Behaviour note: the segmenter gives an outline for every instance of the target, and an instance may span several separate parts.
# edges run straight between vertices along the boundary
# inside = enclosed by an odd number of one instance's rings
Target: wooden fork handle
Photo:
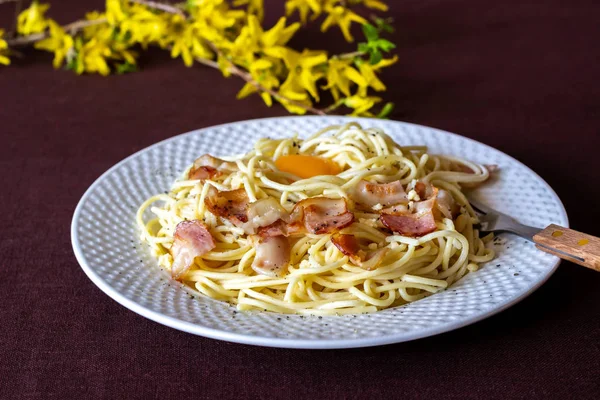
[[[563,259],[595,270],[600,272],[600,238],[582,233],[571,229],[552,224],[532,237],[538,249],[557,256]]]

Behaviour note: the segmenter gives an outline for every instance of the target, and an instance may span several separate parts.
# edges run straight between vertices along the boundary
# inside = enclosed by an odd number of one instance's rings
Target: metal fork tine
[[[540,229],[522,224],[517,221],[513,218],[489,207],[477,201],[475,201],[469,196],[466,197],[475,210],[484,214],[484,215],[479,218],[481,231],[492,232],[511,232],[531,241],[533,236],[540,231]]]

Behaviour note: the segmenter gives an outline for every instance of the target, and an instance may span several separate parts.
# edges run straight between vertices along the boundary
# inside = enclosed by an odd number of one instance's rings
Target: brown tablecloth
[[[280,350],[227,343],[186,334],[145,319],[117,304],[91,283],[79,267],[71,249],[69,226],[75,205],[88,186],[109,167],[130,154],[167,137],[205,126],[257,117],[286,115],[281,106],[265,107],[257,97],[234,101],[242,82],[201,67],[187,68],[160,51],[152,50],[141,58],[142,73],[112,77],[80,76],[51,68],[51,55],[27,50],[25,58],[9,68],[0,68],[0,98],[2,238],[0,244],[0,398],[165,398],[178,395],[193,398],[486,398],[597,398],[600,394],[600,274],[565,262],[554,276],[533,295],[505,312],[468,327],[427,339],[376,348],[328,351]],[[392,118],[446,129],[484,142],[518,158],[544,177],[563,199],[573,228],[600,236],[597,189],[600,167],[600,109],[598,48],[600,7],[597,1],[504,1],[451,0],[443,1],[405,0],[390,1],[397,31],[394,35],[401,61],[382,77],[389,89],[383,96],[397,104]],[[50,14],[65,24],[103,1],[54,1]],[[341,48],[340,33],[334,30],[324,40],[314,24],[294,41],[294,46]],[[267,1],[269,22],[283,10],[281,2]],[[9,27],[11,6],[0,5],[0,26]]]

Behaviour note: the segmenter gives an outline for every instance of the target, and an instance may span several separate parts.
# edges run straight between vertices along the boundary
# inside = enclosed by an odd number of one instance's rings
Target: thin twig
[[[341,99],[326,108],[324,110],[325,113],[329,113],[335,110],[346,103],[343,101],[346,99]]]
[[[15,2],[19,2],[22,0],[0,0],[0,5],[6,3]]]
[[[185,15],[182,10],[174,5],[166,3],[156,2],[158,1],[142,0],[130,0],[131,2],[140,4],[148,6],[148,7],[164,11],[172,14],[176,14],[181,16],[185,18]]]
[[[332,58],[341,59],[350,59],[355,57],[364,55],[366,53],[359,51],[354,51],[356,52],[345,53],[333,56],[332,57]]]
[[[14,38],[16,39],[7,40],[7,45],[10,47],[16,47],[25,46],[35,42],[43,39],[49,36],[49,32],[45,31],[47,32],[43,32],[20,37]],[[101,24],[107,22],[106,18],[99,18],[101,19],[89,20],[81,20],[73,22],[62,27],[65,31],[70,32],[75,32],[80,30],[86,27]]]

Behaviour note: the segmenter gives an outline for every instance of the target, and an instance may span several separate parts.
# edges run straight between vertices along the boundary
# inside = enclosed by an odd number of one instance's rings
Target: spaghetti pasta
[[[485,246],[492,236],[481,238],[476,228],[477,216],[462,191],[462,187],[483,182],[490,176],[485,166],[452,157],[428,154],[424,146],[401,146],[380,130],[351,123],[344,126],[330,126],[303,140],[296,136],[284,139],[260,139],[246,155],[219,159],[204,155],[172,187],[169,193],[153,196],[143,203],[136,214],[142,240],[148,243],[161,266],[173,272],[173,276],[205,296],[235,304],[239,310],[263,310],[281,313],[324,315],[372,312],[418,300],[441,291],[494,257],[494,251]],[[314,176],[302,178],[286,170],[285,162],[303,160],[304,155],[307,163],[317,157],[320,165],[330,163],[327,171],[320,175],[316,166]],[[184,245],[189,240],[204,240],[202,253],[192,253]],[[182,235],[184,224],[193,224],[193,232]],[[144,220],[148,208],[155,218]],[[291,171],[299,171],[295,163]],[[184,247],[176,247],[181,239]]]

